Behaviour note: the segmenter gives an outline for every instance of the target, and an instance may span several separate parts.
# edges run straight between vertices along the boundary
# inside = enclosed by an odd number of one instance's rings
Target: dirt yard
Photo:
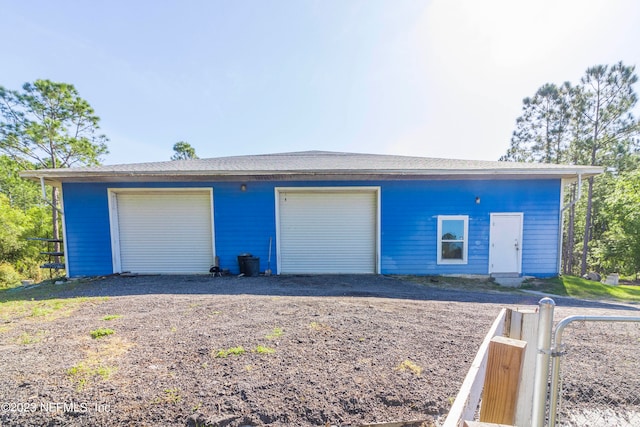
[[[449,290],[444,286],[432,287],[405,279],[380,276],[277,276],[256,278],[172,276],[114,277],[71,285],[60,285],[46,298],[4,304],[0,319],[0,369],[0,426],[162,425],[191,426],[327,425],[354,426],[370,423],[415,420],[436,425],[447,413],[483,337],[502,307],[535,306],[540,296],[487,291]],[[637,308],[559,299],[557,317],[581,313],[637,315]],[[640,381],[636,375],[630,392],[638,393]],[[607,328],[598,330],[598,339],[607,341]],[[620,381],[609,373],[600,382]]]

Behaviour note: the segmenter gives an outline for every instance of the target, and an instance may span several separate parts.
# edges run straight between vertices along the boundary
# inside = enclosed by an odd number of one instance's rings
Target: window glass
[[[464,228],[465,220],[442,220],[442,240],[464,240]]]
[[[467,264],[467,246],[468,216],[438,216],[438,264]]]
[[[441,255],[442,259],[452,259],[463,260],[463,255],[464,243],[460,242],[461,243],[449,242],[442,242],[442,251]]]

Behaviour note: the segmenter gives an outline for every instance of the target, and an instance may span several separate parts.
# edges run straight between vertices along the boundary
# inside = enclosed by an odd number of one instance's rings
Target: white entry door
[[[491,213],[490,238],[489,269],[489,274],[521,274],[522,249],[522,237],[523,213]]]

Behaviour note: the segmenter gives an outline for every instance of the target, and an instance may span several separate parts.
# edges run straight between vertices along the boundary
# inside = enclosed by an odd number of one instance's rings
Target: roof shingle
[[[33,178],[43,177],[55,181],[67,181],[76,178],[92,179],[129,176],[174,176],[250,176],[273,175],[397,175],[408,176],[455,175],[525,175],[590,176],[603,172],[601,168],[585,166],[470,160],[460,160],[394,155],[367,154],[321,151],[305,151],[301,152],[237,156],[200,159],[84,167],[61,169],[50,169],[26,171],[22,173],[22,177]]]

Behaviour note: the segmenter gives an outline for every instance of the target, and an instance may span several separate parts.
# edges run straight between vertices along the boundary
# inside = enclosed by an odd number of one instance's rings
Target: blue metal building
[[[65,261],[69,277],[124,273],[207,273],[217,259],[221,268],[238,273],[237,255],[248,253],[260,258],[260,271],[269,267],[277,274],[361,273],[386,274],[556,276],[559,271],[563,187],[568,183],[601,173],[598,167],[436,159],[415,157],[313,151],[81,168],[25,171],[23,176],[62,187]]]

